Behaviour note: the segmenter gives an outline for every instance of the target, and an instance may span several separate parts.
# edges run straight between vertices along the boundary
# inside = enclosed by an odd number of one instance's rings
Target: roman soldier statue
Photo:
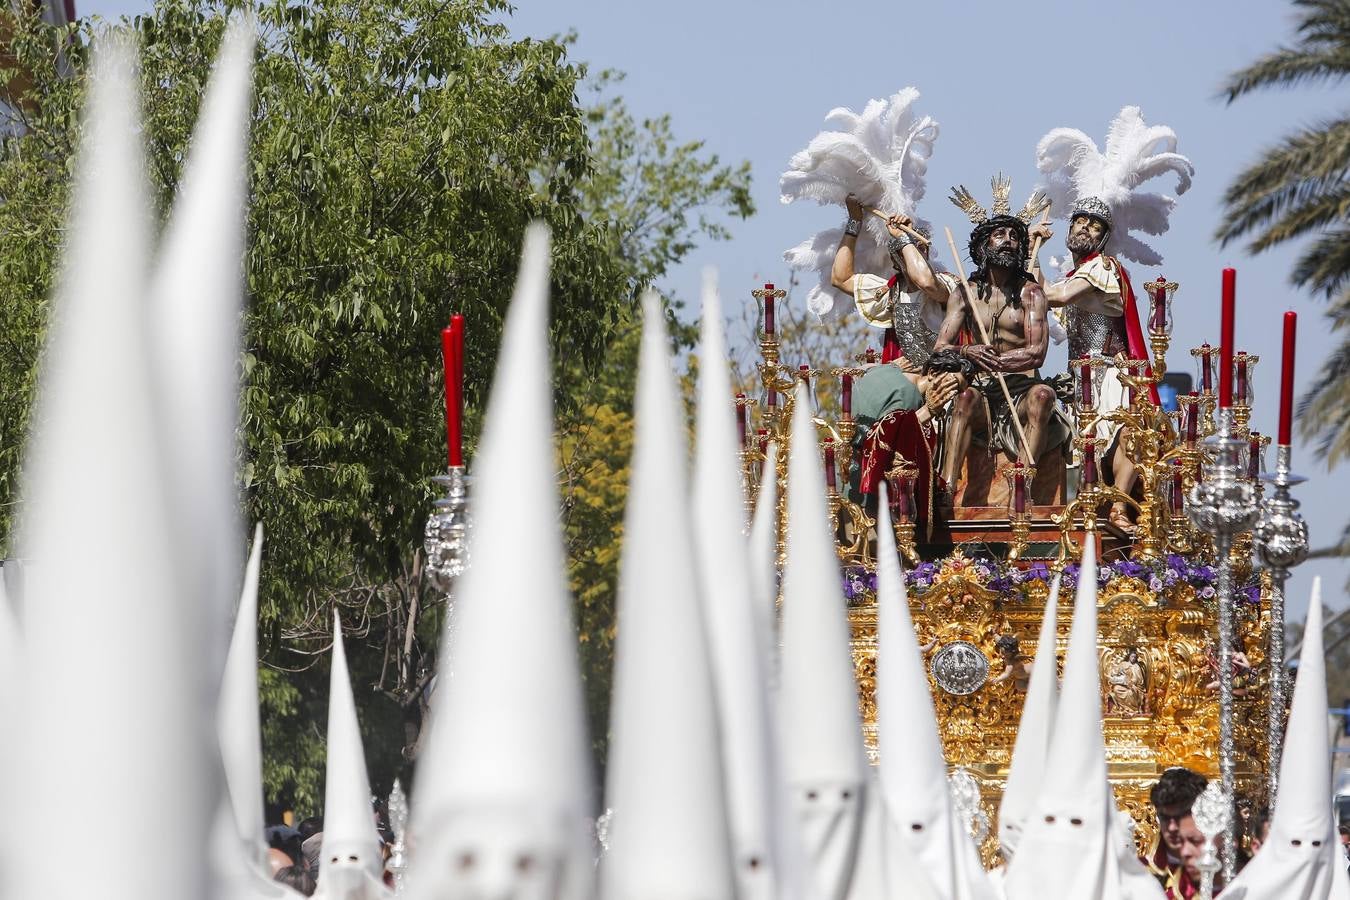
[[[1106,366],[1097,394],[1097,412],[1103,415],[1128,404],[1129,392],[1119,379],[1116,356],[1145,361],[1150,357],[1137,311],[1130,276],[1118,259],[1119,255],[1146,265],[1159,265],[1163,258],[1151,247],[1129,232],[1136,229],[1153,234],[1165,233],[1175,198],[1139,189],[1142,182],[1169,171],[1178,177],[1177,194],[1187,191],[1194,169],[1189,160],[1176,152],[1177,137],[1170,127],[1146,125],[1138,107],[1125,107],[1113,121],[1104,153],[1084,132],[1065,128],[1051,130],[1037,145],[1037,166],[1047,177],[1046,190],[1052,201],[1052,213],[1069,220],[1066,242],[1074,264],[1061,281],[1047,284],[1032,261],[1050,307],[1063,307],[1071,360],[1100,357]],[[1135,468],[1122,449],[1122,424],[1099,418],[1094,429],[1097,456],[1105,462],[1115,488],[1128,495],[1136,482]],[[1133,530],[1124,502],[1116,502],[1109,512],[1109,522],[1127,532]],[[1049,238],[1052,231],[1042,225],[1032,235]]]

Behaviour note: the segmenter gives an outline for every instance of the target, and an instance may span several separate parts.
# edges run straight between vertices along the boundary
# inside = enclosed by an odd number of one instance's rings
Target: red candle
[[[1166,330],[1166,278],[1160,275],[1151,291],[1153,303],[1153,315],[1151,325],[1151,329],[1156,332],[1162,332]]]
[[[1026,513],[1026,480],[1022,465],[1019,463],[1015,465],[1013,482],[1013,490],[1014,512],[1019,515]]]
[[[1212,376],[1211,347],[1206,341],[1201,347],[1202,353],[1200,357],[1201,363],[1201,378],[1202,390],[1206,393],[1211,393],[1213,389]]]
[[[761,454],[767,454],[767,447],[769,440],[767,429],[762,428],[757,430],[757,441],[759,450]]]
[[[767,335],[774,335],[776,325],[775,318],[775,299],[773,295],[774,286],[771,282],[764,285],[764,333]]]
[[[1192,447],[1197,442],[1198,433],[1199,393],[1192,390],[1189,394],[1191,402],[1187,404],[1185,426],[1185,441],[1188,447]]]
[[[739,442],[742,448],[746,447],[748,430],[747,425],[746,396],[743,392],[736,395],[736,412]]]
[[[1224,268],[1222,276],[1221,332],[1218,397],[1218,405],[1222,410],[1231,408],[1233,400],[1232,383],[1233,369],[1235,314],[1235,293],[1236,271],[1232,268]]]
[[[1295,345],[1297,314],[1292,310],[1286,312],[1283,317],[1283,347],[1278,428],[1278,443],[1283,446],[1291,446],[1294,381]]]
[[[1249,452],[1247,474],[1248,478],[1255,480],[1259,477],[1260,471],[1261,436],[1259,432],[1252,432],[1249,442]]]
[[[897,335],[893,327],[887,327],[884,333],[883,346],[881,360],[882,363],[888,363],[898,358],[903,355],[901,351]]]
[[[1248,367],[1245,353],[1238,353],[1234,362],[1236,386],[1235,391],[1237,402],[1246,404],[1248,400]]]
[[[1082,467],[1082,480],[1084,484],[1091,485],[1096,483],[1098,479],[1098,474],[1095,447],[1095,441],[1087,440],[1084,445]]]
[[[1173,459],[1172,486],[1170,501],[1170,509],[1173,515],[1178,515],[1182,512],[1184,493],[1183,471],[1180,459]]]
[[[1080,398],[1081,406],[1085,409],[1091,408],[1093,404],[1092,367],[1089,363],[1085,362],[1081,367],[1080,382]]]
[[[853,375],[844,372],[841,377],[841,406],[842,412],[845,418],[851,417],[852,407]]]
[[[777,391],[772,388],[768,388],[766,391],[766,406],[770,409],[777,407]]]
[[[445,388],[445,401],[449,467],[463,466],[462,440],[464,320],[462,315],[456,314],[451,317],[450,325],[441,330]]]
[[[810,367],[804,364],[799,366],[798,374],[801,381],[809,387],[810,385]]]
[[[876,362],[877,360],[876,352],[874,348],[868,347],[865,352],[865,359],[867,363],[871,364]]]
[[[836,461],[834,443],[832,438],[825,438],[824,443],[825,473],[826,485],[831,492],[835,491],[837,487],[836,468]]]

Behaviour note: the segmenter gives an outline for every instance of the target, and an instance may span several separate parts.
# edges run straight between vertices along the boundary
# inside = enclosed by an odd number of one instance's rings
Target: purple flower
[[[1113,564],[1112,567],[1118,574],[1125,577],[1140,578],[1144,576],[1147,571],[1147,567],[1142,564],[1132,560],[1121,560]]]
[[[1163,590],[1164,586],[1161,578],[1155,574],[1150,576],[1149,581],[1149,589],[1154,592],[1160,592]]]
[[[1206,584],[1198,590],[1198,595],[1203,599],[1209,600],[1214,598],[1216,594],[1215,588],[1212,585]]]
[[[1188,563],[1185,557],[1177,554],[1169,554],[1165,557],[1168,568],[1180,571],[1185,571],[1188,567]]]
[[[1025,573],[1026,580],[1034,580],[1049,581],[1051,576],[1049,568],[1047,564],[1043,562],[1035,562],[1030,565]]]
[[[1253,583],[1237,591],[1236,598],[1238,602],[1242,602],[1254,605],[1259,603],[1260,599],[1260,589],[1258,584]]]

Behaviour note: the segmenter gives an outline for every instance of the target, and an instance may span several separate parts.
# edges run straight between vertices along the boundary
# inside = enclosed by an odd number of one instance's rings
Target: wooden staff
[[[917,231],[908,226],[902,225],[897,225],[900,229],[911,237],[916,241],[926,246],[930,246],[930,240]],[[866,207],[867,211],[875,215],[888,223],[888,225],[891,217],[874,207]]]
[[[1028,272],[1032,272],[1036,268],[1037,262],[1037,256],[1041,247],[1042,239],[1038,234],[1033,240],[1028,261]],[[1041,226],[1047,225],[1049,221],[1049,206],[1047,206],[1038,225]]]
[[[1027,465],[1034,465],[1035,461],[1031,454],[1027,439],[1002,372],[992,371],[1008,404],[1010,417],[1021,445],[1025,460]],[[944,229],[958,275],[966,298],[973,298],[974,294],[970,289],[951,229],[948,227]],[[972,305],[971,312],[984,343],[992,347],[993,343],[985,325]],[[991,420],[989,427],[992,434],[993,424]]]

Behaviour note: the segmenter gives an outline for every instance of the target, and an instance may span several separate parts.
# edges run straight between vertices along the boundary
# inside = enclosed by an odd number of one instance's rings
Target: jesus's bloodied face
[[[1079,214],[1072,219],[1066,242],[1067,246],[1071,253],[1080,254],[1088,253],[1098,247],[1106,231],[1105,226],[1101,221],[1091,216]]]
[[[1017,231],[1011,226],[1002,226],[993,230],[988,237],[984,261],[986,265],[1004,268],[1016,268],[1019,263],[1020,237]]]

